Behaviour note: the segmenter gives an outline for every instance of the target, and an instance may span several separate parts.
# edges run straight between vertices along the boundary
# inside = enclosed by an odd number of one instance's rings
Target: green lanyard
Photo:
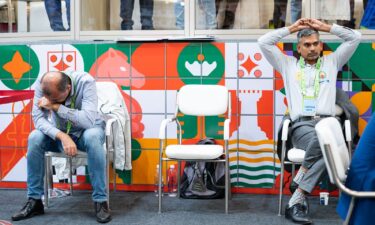
[[[303,58],[301,57],[300,56],[299,63],[299,72],[301,77],[300,82],[301,89],[303,97],[307,96],[306,95],[306,82],[304,70],[305,66],[305,62]],[[321,63],[321,58],[319,57],[316,64],[316,69],[314,83],[314,96],[311,96],[315,98],[318,96],[320,87],[319,82],[319,78]],[[309,97],[311,97],[310,95]]]
[[[69,108],[74,109],[75,105],[76,97],[76,84],[74,79],[72,77],[71,79],[73,83],[74,92],[75,92],[72,98],[71,103],[71,107]],[[69,134],[72,126],[72,122],[69,120],[68,119],[67,125],[67,129],[66,133]],[[59,129],[59,126],[60,122],[58,121],[58,127]],[[57,120],[59,120],[57,116],[56,118]]]
[[[70,131],[72,126],[72,122],[69,120],[68,119],[67,126],[67,133],[68,135]],[[76,95],[74,95],[71,102],[71,109],[74,109],[75,105]]]

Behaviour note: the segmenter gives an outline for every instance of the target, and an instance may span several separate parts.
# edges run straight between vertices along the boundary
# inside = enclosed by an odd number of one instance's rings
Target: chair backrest
[[[224,114],[228,108],[228,103],[229,97],[227,88],[225,86],[217,85],[184,85],[179,91],[177,97],[177,101],[178,109],[183,113],[187,115],[200,116],[207,116]]]
[[[342,129],[340,124],[336,118],[330,117],[320,120],[315,128],[316,130],[320,145],[327,168],[331,183],[336,183],[334,177],[333,169],[335,170],[338,177],[341,182],[345,182],[347,174],[346,173],[350,163],[349,152],[344,138]],[[332,167],[329,166],[327,152],[329,149],[325,148],[326,145],[328,145],[332,154],[332,158],[333,162],[331,162]]]

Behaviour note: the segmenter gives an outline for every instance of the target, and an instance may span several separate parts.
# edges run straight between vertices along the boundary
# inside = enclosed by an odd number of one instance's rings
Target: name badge
[[[314,116],[316,113],[316,99],[314,98],[308,97],[304,97],[303,102],[303,115],[308,116]]]

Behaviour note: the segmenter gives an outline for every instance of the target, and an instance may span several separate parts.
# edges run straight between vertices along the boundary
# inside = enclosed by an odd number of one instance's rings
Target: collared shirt
[[[95,80],[90,74],[82,72],[71,72],[66,74],[71,78],[72,88],[70,93],[64,104],[60,105],[58,112],[42,109],[38,107],[38,101],[43,95],[40,82],[40,77],[37,81],[35,88],[32,115],[35,128],[41,131],[50,137],[55,140],[57,133],[61,131],[66,133],[67,129],[67,122],[72,121],[72,126],[69,134],[77,138],[81,135],[84,130],[96,126],[102,126],[104,129],[104,121],[101,115],[98,111],[98,100]],[[74,97],[76,98],[74,108],[71,108],[71,104]]]
[[[345,41],[332,53],[322,57],[320,71],[324,73],[324,76],[319,76],[319,93],[316,100],[316,115],[335,115],[335,103],[336,87],[337,73],[353,54],[360,42],[361,36],[359,32],[348,28],[333,24],[330,33],[334,34],[343,39]],[[290,116],[293,121],[302,116],[304,116],[302,107],[303,101],[298,73],[299,68],[298,59],[293,56],[286,56],[275,44],[278,42],[284,37],[290,34],[289,29],[285,27],[268,33],[259,38],[258,41],[260,48],[265,57],[274,68],[282,74],[282,75],[288,101],[288,105]],[[316,71],[315,65],[305,64],[304,73],[306,77],[306,88],[311,90],[313,88]]]

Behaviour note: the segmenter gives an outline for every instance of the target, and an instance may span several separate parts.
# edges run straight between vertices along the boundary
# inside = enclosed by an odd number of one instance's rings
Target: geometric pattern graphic
[[[230,126],[229,154],[231,187],[246,188],[272,188],[280,172],[280,163],[278,157],[274,158],[276,135],[280,120],[287,108],[284,86],[280,75],[275,71],[262,54],[256,42],[177,42],[173,43],[98,43],[38,45],[0,45],[0,187],[9,187],[15,182],[26,182],[26,161],[27,137],[34,128],[31,115],[33,92],[37,78],[49,71],[59,70],[88,72],[98,81],[112,81],[119,86],[131,118],[132,154],[132,171],[117,171],[117,182],[120,188],[136,190],[152,190],[156,165],[158,161],[159,141],[158,137],[159,127],[162,119],[173,116],[177,90],[185,84],[217,84],[224,85],[230,90],[232,97],[232,122]],[[359,128],[361,134],[374,110],[375,74],[375,54],[374,43],[361,43],[351,59],[338,74],[337,87],[344,89],[360,112]],[[223,117],[194,117],[178,114],[183,130],[183,142],[192,137],[193,143],[205,137],[221,138],[223,134],[219,131],[223,125]],[[296,45],[292,43],[277,43],[285,54],[297,56]],[[174,125],[167,129],[168,143],[177,143],[177,134]],[[339,43],[331,42],[323,45],[323,54],[329,54],[337,48]],[[86,169],[80,169],[75,181],[86,183],[90,180],[84,178]]]

